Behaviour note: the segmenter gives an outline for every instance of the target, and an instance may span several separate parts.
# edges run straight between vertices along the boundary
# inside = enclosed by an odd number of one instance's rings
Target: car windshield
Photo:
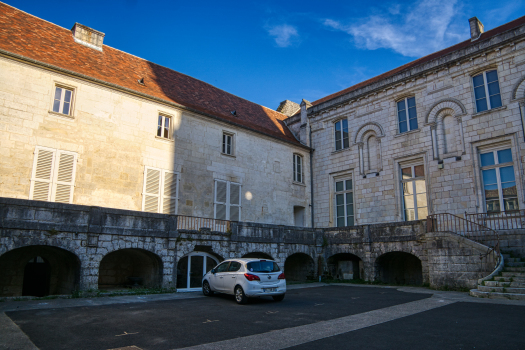
[[[276,272],[280,271],[279,267],[276,262],[268,261],[254,261],[248,263],[247,266],[248,271],[253,272],[264,272],[262,273]]]

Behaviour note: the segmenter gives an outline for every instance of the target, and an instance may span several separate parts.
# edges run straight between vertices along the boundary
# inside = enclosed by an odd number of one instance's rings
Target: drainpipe
[[[314,228],[314,196],[313,175],[313,152],[314,150],[312,146],[312,135],[311,126],[308,122],[309,132],[309,142],[311,150],[310,151],[310,177],[311,197],[311,204],[310,202],[311,210],[311,227]]]

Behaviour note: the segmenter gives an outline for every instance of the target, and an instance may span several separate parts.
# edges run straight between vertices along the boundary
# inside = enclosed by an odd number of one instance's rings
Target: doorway
[[[202,287],[202,279],[205,274],[219,263],[218,258],[206,253],[201,252],[189,254],[180,259],[177,268],[177,291],[199,291]]]
[[[37,256],[28,261],[24,269],[24,273],[22,293],[23,296],[32,296],[41,297],[49,295],[49,291],[51,272],[50,264],[46,260],[39,256]]]

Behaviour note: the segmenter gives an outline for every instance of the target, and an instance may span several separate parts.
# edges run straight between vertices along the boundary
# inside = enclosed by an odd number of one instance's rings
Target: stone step
[[[525,288],[525,280],[523,280],[523,282],[514,282],[507,281],[509,282],[501,281],[484,281],[484,286],[497,287],[503,287],[507,288],[510,287],[514,287]]]
[[[487,286],[478,285],[478,290],[483,292],[502,293],[524,294],[525,294],[525,288],[502,287],[497,287]]]
[[[476,297],[484,298],[499,299],[521,300],[525,300],[525,294],[503,293],[484,292],[477,289],[474,289],[470,291],[470,295]]]
[[[505,267],[504,270],[505,272],[509,272],[524,273],[525,275],[525,267]]]
[[[525,273],[513,272],[508,271],[510,272],[505,271],[507,272],[502,272],[502,277],[512,277],[525,278]]]
[[[500,282],[511,282],[525,283],[525,278],[513,277],[494,277],[494,280]],[[512,278],[512,281],[511,280]]]
[[[509,262],[505,261],[505,267],[525,267],[525,262],[520,262],[522,261],[516,262]]]

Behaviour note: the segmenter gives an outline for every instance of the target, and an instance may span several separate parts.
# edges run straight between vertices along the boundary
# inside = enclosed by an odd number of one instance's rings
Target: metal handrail
[[[177,229],[190,230],[199,230],[205,228],[218,232],[230,232],[230,221],[217,219],[199,217],[178,215],[177,218]]]
[[[465,218],[469,220],[497,230],[507,230],[512,229],[525,228],[525,210],[518,210],[514,211],[481,213],[477,213],[471,214],[465,213]]]

